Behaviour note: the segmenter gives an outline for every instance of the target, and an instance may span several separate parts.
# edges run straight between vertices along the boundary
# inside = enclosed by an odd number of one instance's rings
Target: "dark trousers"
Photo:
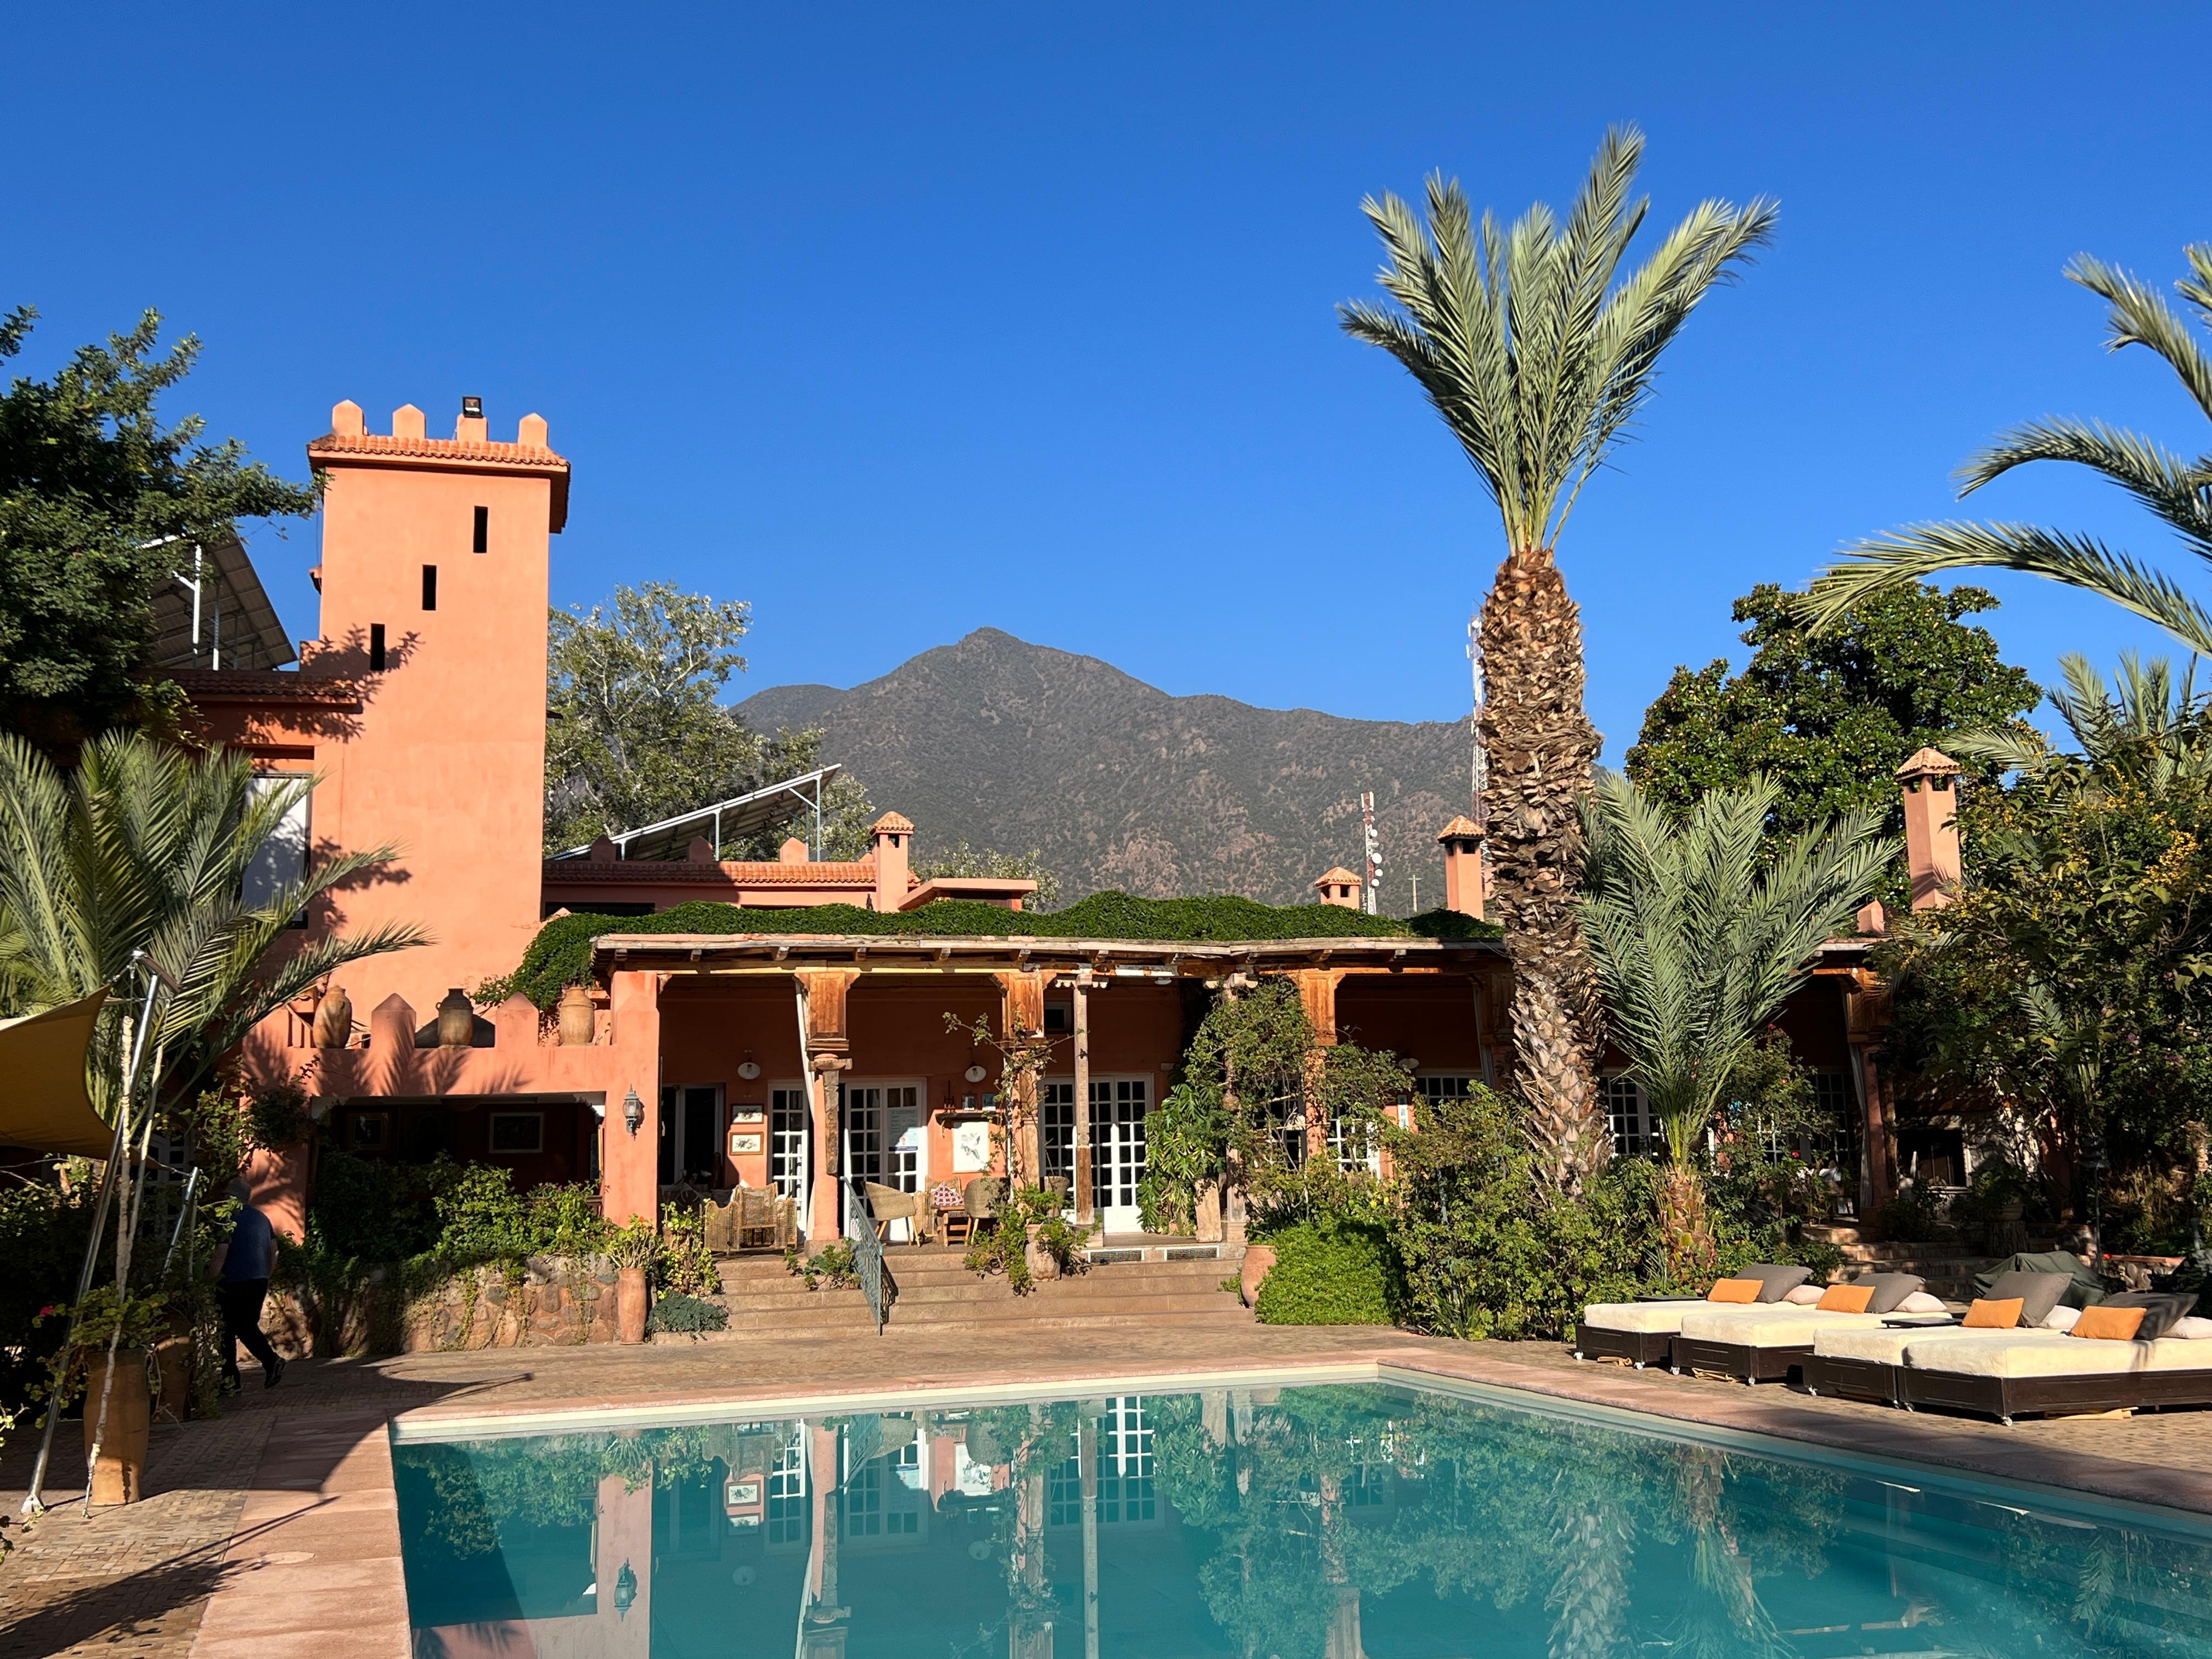
[[[240,1379],[235,1349],[241,1343],[267,1372],[279,1361],[277,1354],[260,1326],[260,1317],[269,1284],[267,1279],[222,1280],[219,1290],[226,1334],[223,1345],[222,1373],[225,1379],[234,1383]]]

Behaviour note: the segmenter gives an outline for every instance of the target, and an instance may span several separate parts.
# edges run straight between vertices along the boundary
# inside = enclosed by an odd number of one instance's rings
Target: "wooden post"
[[[1013,1079],[1007,1107],[1009,1130],[1009,1185],[1042,1185],[1036,1077],[1021,1073]],[[1011,1048],[1025,1036],[1041,1036],[1043,1025],[1043,978],[1036,969],[1023,969],[998,975],[1003,990],[1003,1038]]]
[[[797,976],[804,991],[808,1088],[814,1133],[811,1191],[808,1199],[809,1240],[817,1249],[842,1236],[842,1128],[839,1104],[839,1073],[850,1068],[848,999],[857,969],[801,969]]]
[[[1328,1118],[1321,1098],[1324,1060],[1319,1049],[1335,1046],[1339,1040],[1335,999],[1337,988],[1344,975],[1341,969],[1304,969],[1294,974],[1304,1011],[1316,1035],[1317,1048],[1309,1060],[1305,1085],[1306,1154],[1310,1159],[1327,1159],[1330,1155]]]
[[[1088,1002],[1092,969],[1087,965],[1079,969],[1073,982],[1073,1193],[1078,1225],[1089,1227],[1095,1220],[1094,1160],[1090,1099],[1089,1017]],[[1095,1613],[1087,1628],[1090,1650],[1095,1654]]]
[[[1863,1198],[1869,1212],[1861,1218],[1867,1222],[1896,1194],[1887,1116],[1875,1054],[1889,1023],[1889,992],[1871,971],[1860,969],[1844,985],[1846,1035],[1862,1091],[1863,1170]]]
[[[1079,1426],[1079,1472],[1082,1510],[1081,1530],[1084,1589],[1085,1659],[1100,1659],[1100,1619],[1098,1555],[1097,1420],[1086,1403]],[[1078,990],[1079,1009],[1082,992]]]

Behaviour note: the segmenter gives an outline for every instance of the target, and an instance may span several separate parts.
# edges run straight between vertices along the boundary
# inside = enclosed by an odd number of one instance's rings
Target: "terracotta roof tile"
[[[1439,842],[1465,838],[1480,838],[1484,832],[1469,817],[1463,814],[1456,816],[1440,831],[1436,839]]]
[[[913,822],[895,810],[885,811],[871,827],[871,833],[891,833],[906,834],[913,832],[915,827]]]
[[[361,692],[352,683],[286,671],[269,670],[177,670],[170,676],[190,698],[258,701],[271,703],[359,704]]]
[[[694,862],[687,860],[595,860],[572,859],[544,861],[545,880],[562,885],[612,883],[653,883],[749,887],[850,887],[872,890],[874,884],[873,866],[866,861],[789,864],[770,861]]]
[[[565,459],[549,449],[499,441],[406,436],[372,433],[341,434],[332,432],[314,440],[306,447],[311,467],[349,461],[369,465],[424,465],[460,471],[515,471],[544,474],[553,481],[550,529],[556,533],[565,526],[571,465]]]
[[[1318,887],[1329,884],[1362,884],[1362,878],[1355,873],[1340,866],[1335,866],[1324,872],[1312,885]]]

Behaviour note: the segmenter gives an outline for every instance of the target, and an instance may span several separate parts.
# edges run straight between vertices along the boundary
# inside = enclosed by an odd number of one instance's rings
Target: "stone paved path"
[[[222,1590],[200,1656],[307,1654],[313,1646],[275,1634],[272,1623],[315,1607],[317,1574],[362,1586],[342,1601],[388,1607],[398,1589],[383,1425],[402,1411],[426,1417],[780,1394],[1284,1365],[1301,1361],[1394,1360],[1596,1403],[2212,1510],[2212,1413],[2148,1413],[2127,1419],[2024,1421],[2015,1428],[1717,1382],[1575,1363],[1557,1343],[1449,1343],[1375,1328],[1129,1328],[1112,1330],[1042,1330],[1023,1337],[1018,1369],[1007,1366],[1008,1343],[978,1344],[959,1334],[784,1339],[690,1346],[540,1348],[293,1364],[279,1390],[263,1392],[254,1375],[220,1421],[156,1429],[143,1502],[87,1516],[72,1498],[39,1521],[0,1571],[0,1659],[68,1654],[189,1659],[212,1592]],[[0,1460],[0,1502],[15,1512],[36,1433],[19,1428]],[[64,1425],[50,1493],[82,1489],[76,1425]],[[368,1626],[340,1639],[350,1659],[381,1655],[391,1644]]]

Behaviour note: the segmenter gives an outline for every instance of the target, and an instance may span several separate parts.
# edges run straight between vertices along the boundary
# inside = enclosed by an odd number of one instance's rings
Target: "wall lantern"
[[[970,1083],[981,1083],[988,1074],[986,1067],[981,1064],[974,1064],[968,1067],[963,1074],[966,1080]]]
[[[753,1059],[750,1051],[747,1051],[744,1060],[738,1068],[738,1074],[743,1080],[750,1081],[759,1079],[762,1068]]]
[[[643,1120],[644,1113],[643,1105],[633,1087],[628,1091],[623,1104],[623,1120],[629,1133],[634,1137],[638,1133]]]
[[[630,1564],[626,1559],[618,1573],[615,1586],[614,1604],[619,1618],[624,1618],[636,1599],[638,1581]]]

